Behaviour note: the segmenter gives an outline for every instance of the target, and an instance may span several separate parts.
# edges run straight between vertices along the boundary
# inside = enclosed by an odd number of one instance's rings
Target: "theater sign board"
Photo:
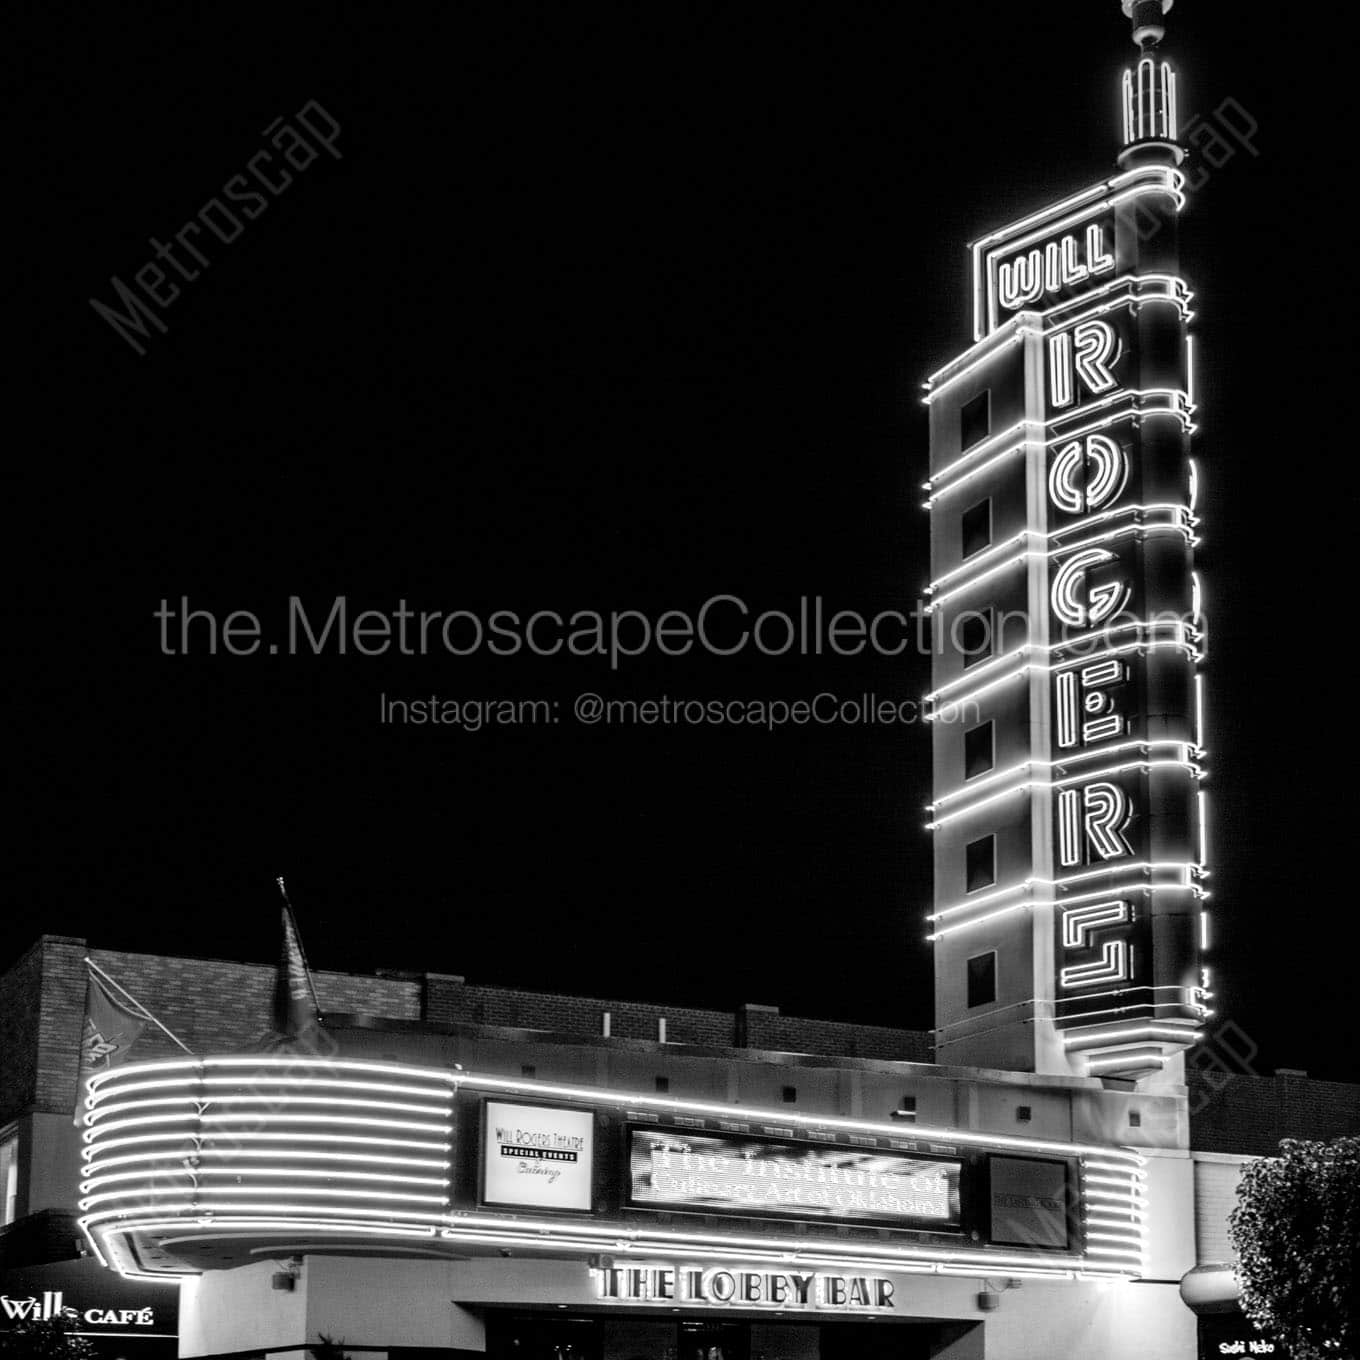
[[[755,1214],[871,1221],[947,1229],[959,1226],[961,1161],[916,1156],[895,1152],[693,1132],[678,1129],[634,1128],[629,1131],[629,1198],[631,1205],[673,1208],[705,1213]]]
[[[720,1306],[888,1307],[891,1294],[872,1282],[906,1270],[918,1273],[1022,1270],[1039,1275],[1132,1278],[1143,1268],[1145,1206],[1141,1153],[1129,1149],[799,1113],[364,1059],[225,1055],[130,1064],[93,1078],[82,1128],[81,1226],[100,1261],[139,1277],[190,1274],[308,1249],[372,1251],[389,1242],[404,1255],[444,1258],[554,1252],[589,1264],[611,1256],[677,1267],[675,1276],[612,1276],[614,1290],[667,1289]],[[689,1268],[704,1261],[724,1267],[712,1277]]]
[[[489,1100],[485,1103],[483,1150],[483,1203],[587,1211],[592,1205],[595,1116],[591,1111]]]
[[[598,1298],[605,1301],[656,1304],[676,1303],[718,1308],[769,1309],[784,1313],[890,1314],[894,1310],[895,1282],[884,1275],[820,1270],[774,1269],[735,1264],[698,1265],[686,1264],[612,1265],[595,1270]]]

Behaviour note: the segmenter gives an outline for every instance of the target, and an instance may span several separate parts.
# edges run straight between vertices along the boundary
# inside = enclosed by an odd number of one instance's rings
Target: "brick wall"
[[[83,940],[45,938],[42,942],[42,976],[36,1088],[32,1102],[37,1110],[48,1113],[69,1112],[74,1109],[76,1064],[83,1021],[86,975],[83,960],[88,951]]]
[[[82,960],[87,956],[134,996],[196,1053],[221,1053],[251,1047],[271,1029],[274,966],[230,961],[176,958],[86,948],[84,941],[46,936],[3,980],[0,996],[0,1025],[16,1026],[15,1047],[27,1056],[11,1056],[6,1041],[3,1062],[15,1071],[14,1083],[6,1069],[0,1101],[18,1110],[30,1105],[46,1113],[73,1109],[79,1040],[84,1014],[86,971]],[[322,1009],[415,1020],[421,1017],[422,989],[419,981],[319,971],[314,978]],[[138,1058],[172,1057],[182,1051],[155,1026],[148,1025],[135,1051]]]
[[[37,1082],[38,1027],[42,968],[42,949],[39,941],[0,980],[0,1128],[33,1103]]]
[[[744,1045],[753,1049],[913,1062],[931,1062],[933,1057],[929,1033],[924,1032],[784,1016],[775,1011],[747,1008]]]
[[[130,992],[197,1053],[219,1053],[251,1048],[270,1030],[274,965],[159,956],[87,947],[83,940],[45,935],[0,982],[0,1122],[29,1107],[55,1113],[72,1108],[86,985],[85,955]],[[353,975],[321,971],[314,976],[322,1009],[400,1020],[477,1024],[591,1037],[601,1036],[604,1013],[609,1012],[612,1037],[657,1041],[663,1018],[669,1043],[720,1048],[737,1047],[833,1056],[930,1062],[929,1035],[920,1032],[785,1016],[772,1007],[750,1006],[731,1012],[467,984],[462,977],[438,974]],[[159,1030],[149,1025],[138,1045],[137,1057],[173,1057],[181,1051]]]
[[[1261,1156],[1275,1154],[1281,1139],[1324,1140],[1360,1133],[1360,1085],[1319,1081],[1298,1075],[1255,1076],[1193,1070],[1188,1076],[1191,1123],[1191,1147],[1196,1150]]]
[[[732,1013],[598,998],[571,997],[548,993],[465,984],[461,978],[444,975],[427,976],[426,1019],[441,1023],[466,1022],[594,1037],[601,1036],[604,1013],[609,1013],[611,1037],[657,1040],[660,1020],[665,1018],[668,1042],[725,1047],[736,1044],[736,1021]]]
[[[1246,1160],[1196,1159],[1194,1163],[1194,1174],[1197,1264],[1228,1264],[1235,1260],[1228,1236],[1228,1218],[1236,1203],[1237,1188]]]
[[[1360,1085],[1319,1081],[1294,1073],[1261,1076],[1192,1070],[1188,1079],[1192,1150],[1196,1153],[1194,1164],[1197,1254],[1199,1264],[1230,1263],[1234,1260],[1228,1233],[1228,1217],[1234,1207],[1242,1168],[1251,1157],[1275,1155],[1283,1138],[1326,1142],[1341,1136],[1360,1134]]]
[[[731,1012],[466,984],[462,977],[441,974],[357,975],[322,971],[314,977],[323,1010],[365,1014],[388,1019],[476,1024],[598,1038],[607,1011],[614,1038],[656,1040],[664,1017],[668,1042],[717,1048],[738,1047],[824,1056],[930,1062],[929,1036],[921,1032],[781,1015],[776,1008],[750,1005]],[[28,1107],[53,1112],[71,1109],[85,992],[84,941],[46,935],[0,981],[0,1124]],[[147,1005],[196,1052],[221,1052],[252,1047],[270,1026],[275,969],[269,964],[175,958],[97,949],[89,957]],[[1314,1081],[1297,1076],[1257,1077],[1194,1069],[1189,1073],[1192,1147],[1206,1151],[1269,1156],[1283,1137],[1326,1139],[1360,1131],[1360,1086]],[[150,1026],[139,1046],[139,1057],[171,1056],[179,1051],[169,1039]]]
[[[665,1019],[667,1042],[715,1047],[736,1047],[829,1056],[920,1062],[932,1061],[930,1038],[926,1032],[786,1016],[773,1007],[747,1005],[734,1014],[729,1012],[470,985],[457,976],[427,975],[427,1019],[448,1023],[460,1021],[593,1037],[601,1036],[604,1014],[609,1013],[611,1038],[657,1040],[660,1020]]]

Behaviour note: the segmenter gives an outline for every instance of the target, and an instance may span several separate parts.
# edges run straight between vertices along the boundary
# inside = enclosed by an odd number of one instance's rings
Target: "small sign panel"
[[[490,1100],[485,1103],[483,1153],[483,1202],[488,1204],[585,1211],[593,1206],[594,1112],[546,1106],[514,1104]]]
[[[895,1310],[896,1281],[881,1275],[847,1274],[791,1268],[781,1270],[739,1265],[666,1264],[605,1267],[596,1273],[599,1298],[607,1302],[690,1303],[706,1307],[731,1307],[739,1309],[773,1309],[781,1314],[832,1312],[889,1314]]]
[[[1069,1247],[1069,1206],[1067,1165],[1060,1161],[1004,1156],[989,1157],[991,1222],[990,1240],[997,1244],[1064,1249]]]
[[[1288,1360],[1289,1353],[1285,1347],[1257,1330],[1240,1312],[1234,1311],[1230,1314],[1202,1316],[1198,1319],[1198,1354],[1201,1360],[1222,1360],[1226,1357],[1269,1357],[1273,1360]]]

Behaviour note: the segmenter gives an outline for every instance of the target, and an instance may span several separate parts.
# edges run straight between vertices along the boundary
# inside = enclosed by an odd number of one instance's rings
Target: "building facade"
[[[1183,1302],[1183,1280],[1229,1260],[1225,1223],[1242,1165],[1287,1135],[1332,1137],[1360,1127],[1358,1088],[1223,1070],[1196,1045],[1213,1032],[1199,660],[1191,293],[1177,271],[1176,218],[1183,201],[1175,72],[1156,50],[1165,0],[1126,0],[1140,53],[1123,77],[1122,149],[1109,176],[974,243],[971,346],[930,379],[931,612],[940,638],[933,684],[936,1026],[932,1034],[793,1018],[754,1004],[733,1014],[482,988],[443,974],[315,975],[320,1024],[281,1046],[269,1031],[275,968],[88,949],[84,941],[44,936],[0,982],[0,1325],[69,1315],[111,1356],[485,1355],[531,1360],[816,1360],[933,1357],[949,1360],[1161,1360],[1234,1353],[1236,1318],[1206,1325]],[[131,1056],[76,1090],[89,961],[157,1015]]]

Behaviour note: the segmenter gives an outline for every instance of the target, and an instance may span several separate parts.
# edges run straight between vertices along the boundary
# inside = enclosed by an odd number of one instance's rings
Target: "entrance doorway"
[[[751,1360],[750,1327],[743,1323],[696,1321],[685,1321],[679,1325],[678,1352],[677,1360]]]
[[[494,1313],[487,1317],[487,1360],[604,1360],[602,1327],[599,1319],[558,1314],[509,1315]]]
[[[487,1360],[759,1360],[752,1348],[752,1327],[749,1323],[651,1316],[603,1317],[539,1313],[489,1315],[487,1319]],[[760,1360],[817,1360],[816,1327],[796,1329],[807,1333],[811,1346],[760,1350]]]
[[[642,1314],[630,1316],[570,1314],[564,1311],[516,1314],[493,1311],[486,1316],[488,1360],[930,1360],[949,1344],[976,1330],[980,1357],[981,1325],[919,1321],[806,1323],[718,1320]]]

